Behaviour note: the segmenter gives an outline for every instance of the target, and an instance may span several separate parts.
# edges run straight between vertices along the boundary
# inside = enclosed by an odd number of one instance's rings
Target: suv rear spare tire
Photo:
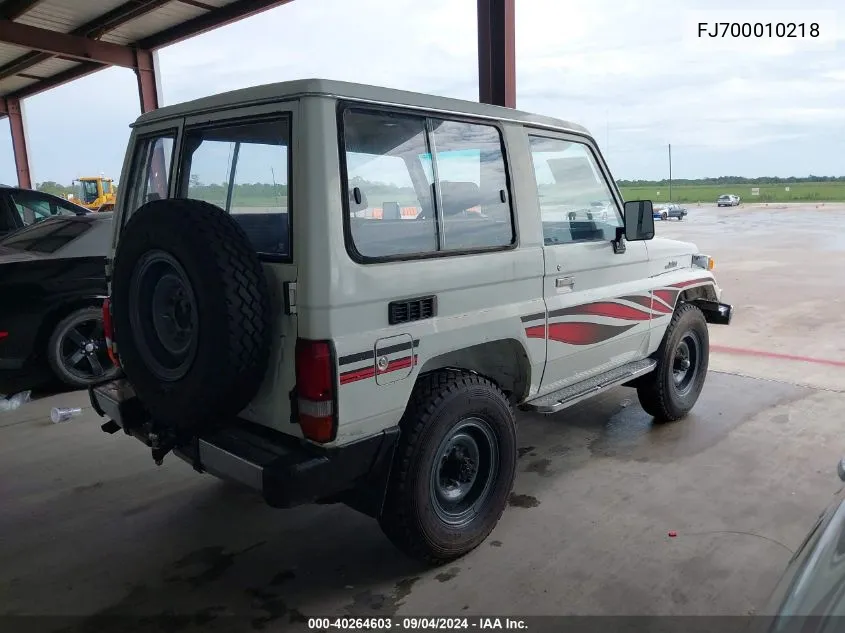
[[[228,214],[212,204],[196,200],[174,199],[149,202],[134,212],[124,227],[115,257],[112,278],[112,307],[116,342],[122,366],[136,393],[154,419],[184,430],[238,414],[257,393],[267,368],[271,338],[271,309],[268,288],[262,265],[243,230]]]

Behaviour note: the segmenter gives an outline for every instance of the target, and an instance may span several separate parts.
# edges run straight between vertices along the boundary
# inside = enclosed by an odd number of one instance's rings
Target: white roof
[[[185,116],[191,114],[253,104],[266,103],[310,95],[343,98],[361,101],[411,107],[440,112],[459,113],[487,118],[513,120],[548,128],[561,129],[589,135],[588,130],[580,125],[551,117],[532,114],[509,108],[444,97],[355,83],[321,79],[303,79],[256,86],[217,94],[178,104],[163,107],[140,116],[132,127],[154,121]]]

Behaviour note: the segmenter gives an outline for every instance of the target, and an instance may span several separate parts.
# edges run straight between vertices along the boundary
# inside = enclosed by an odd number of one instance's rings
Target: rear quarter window
[[[347,247],[354,259],[367,262],[459,254],[511,247],[516,241],[503,142],[500,131],[493,125],[429,117],[422,115],[365,108],[343,107],[341,117],[343,195],[346,202]]]

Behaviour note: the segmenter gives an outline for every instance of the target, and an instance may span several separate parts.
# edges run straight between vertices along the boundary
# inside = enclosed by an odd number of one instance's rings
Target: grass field
[[[831,183],[797,183],[788,186],[790,190],[786,191],[786,185],[759,185],[759,196],[752,196],[750,185],[672,185],[672,202],[685,203],[714,203],[720,194],[738,194],[744,203],[767,202],[845,202],[845,183],[833,182]],[[621,187],[624,200],[651,200],[656,203],[665,203],[670,201],[668,187],[661,186]],[[234,207],[259,207],[276,208],[286,205],[286,197],[235,194],[232,203]],[[395,201],[401,206],[417,205],[416,199],[403,190],[373,197],[370,201],[371,206],[380,206],[383,200]],[[221,206],[225,204],[218,196],[200,194],[195,196]]]
[[[819,201],[834,202],[845,201],[845,183],[833,182],[829,183],[797,183],[789,185],[789,191],[786,191],[786,185],[757,185],[760,194],[753,197],[750,185],[672,185],[672,202],[689,203],[703,202],[714,203],[720,194],[738,194],[744,203],[763,202],[812,202]],[[651,186],[652,187],[625,187],[621,189],[624,200],[651,200],[655,202],[669,202],[669,187]]]

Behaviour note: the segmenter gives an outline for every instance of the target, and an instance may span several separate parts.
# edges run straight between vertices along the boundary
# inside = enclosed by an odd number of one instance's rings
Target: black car
[[[0,185],[0,237],[22,228],[55,216],[75,216],[91,214],[88,210],[69,201],[47,193],[4,185]]]
[[[52,374],[67,385],[80,388],[112,376],[116,372],[105,347],[101,306],[106,293],[105,259],[111,240],[112,212],[51,217],[15,231],[0,239],[0,393],[10,393],[35,386]]]

